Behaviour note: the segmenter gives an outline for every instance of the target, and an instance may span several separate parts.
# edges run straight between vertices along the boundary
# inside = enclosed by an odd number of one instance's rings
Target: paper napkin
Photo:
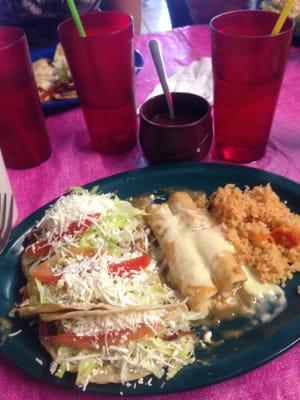
[[[213,90],[212,67],[211,57],[204,57],[199,60],[194,61],[190,64],[184,67],[179,68],[172,76],[168,77],[168,81],[171,92],[186,92],[193,93],[199,95],[203,97],[211,104],[213,104]],[[147,99],[153,97],[162,93],[162,89],[159,83],[148,97]]]

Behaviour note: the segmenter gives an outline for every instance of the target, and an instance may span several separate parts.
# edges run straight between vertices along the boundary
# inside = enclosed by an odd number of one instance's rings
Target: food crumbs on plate
[[[43,366],[43,362],[40,358],[36,357],[35,360],[36,362],[42,366]]]
[[[210,344],[212,341],[212,332],[210,331],[206,331],[208,332],[205,332],[203,336],[203,340],[206,344]]]
[[[0,318],[0,345],[2,345],[5,341],[7,337],[11,332],[13,324],[12,323],[10,320],[4,318]]]
[[[9,337],[13,337],[19,335],[22,331],[22,329],[19,330],[14,332],[13,332],[7,335]]]

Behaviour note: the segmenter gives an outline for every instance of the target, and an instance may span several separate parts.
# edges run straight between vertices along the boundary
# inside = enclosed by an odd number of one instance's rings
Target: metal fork
[[[8,195],[5,193],[0,193],[0,254],[2,253],[8,241],[12,226],[13,218],[13,197],[12,195]]]

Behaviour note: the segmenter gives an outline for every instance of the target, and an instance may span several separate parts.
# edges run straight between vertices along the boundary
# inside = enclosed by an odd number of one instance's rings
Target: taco
[[[61,377],[68,371],[77,373],[76,380],[76,385],[85,388],[89,382],[100,383],[119,382],[123,383],[153,374],[160,379],[166,372],[166,378],[170,379],[185,365],[195,362],[194,353],[195,338],[191,330],[191,320],[196,316],[188,311],[186,305],[180,305],[161,309],[140,311],[125,311],[112,313],[99,311],[87,312],[77,312],[61,315],[59,320],[46,323],[42,321],[40,325],[40,340],[53,359],[51,370],[56,376]]]
[[[112,194],[98,194],[80,190],[62,197],[46,211],[45,216],[37,224],[30,234],[22,258],[22,269],[28,281],[26,286],[24,300],[16,307],[21,316],[27,317],[41,313],[69,310],[79,310],[125,308],[140,306],[160,306],[181,302],[182,298],[174,290],[164,283],[157,260],[152,254],[152,245],[150,231],[143,221],[144,212]]]

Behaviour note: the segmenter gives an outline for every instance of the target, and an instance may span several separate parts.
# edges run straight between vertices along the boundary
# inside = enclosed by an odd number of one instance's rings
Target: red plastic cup
[[[102,153],[118,153],[126,151],[135,146],[137,139],[137,122],[134,91],[134,63],[133,30],[132,18],[127,14],[120,12],[97,12],[86,14],[81,16],[87,36],[83,38],[79,36],[72,19],[68,19],[59,25],[58,34],[62,43],[71,71],[89,132],[95,149]]]
[[[46,160],[50,156],[51,150],[44,121],[32,68],[26,37],[24,31],[19,28],[13,27],[2,27],[0,30],[0,146],[6,166],[13,168],[27,168],[35,166]]]
[[[264,156],[269,136],[286,64],[287,55],[292,36],[294,25],[293,20],[287,19],[280,33],[271,37],[271,32],[279,15],[271,12],[257,11],[235,11],[216,16],[211,22],[213,74],[214,78],[214,115],[215,149],[216,155],[222,159],[233,162],[246,163],[256,160]]]

